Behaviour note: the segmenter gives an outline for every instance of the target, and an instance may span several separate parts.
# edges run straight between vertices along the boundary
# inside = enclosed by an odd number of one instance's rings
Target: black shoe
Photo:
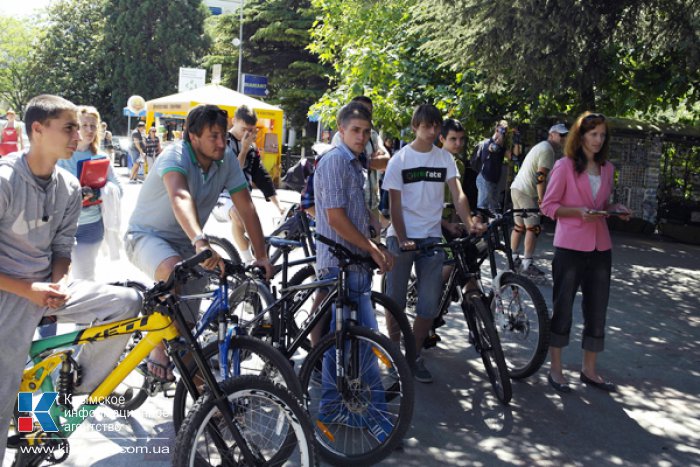
[[[554,380],[551,375],[552,374],[548,374],[547,378],[549,383],[557,392],[562,393],[570,393],[572,390],[568,383],[559,383]]]
[[[424,349],[428,349],[437,346],[438,342],[442,341],[441,340],[440,336],[436,334],[433,334],[429,336],[424,340],[423,347]]]
[[[598,382],[593,380],[588,377],[581,371],[580,376],[580,381],[586,384],[597,388],[607,392],[616,392],[616,385],[609,381]]]

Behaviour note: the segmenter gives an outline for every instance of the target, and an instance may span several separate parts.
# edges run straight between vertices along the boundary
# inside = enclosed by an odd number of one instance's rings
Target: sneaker
[[[535,277],[541,277],[545,275],[545,272],[535,266],[533,262],[524,270],[524,274]]]
[[[429,371],[425,366],[424,358],[418,357],[415,363],[415,367],[413,371],[415,380],[422,383],[431,383],[433,380],[432,375]]]
[[[516,257],[514,260],[514,270],[517,272],[521,270],[522,268],[522,260],[520,257]]]

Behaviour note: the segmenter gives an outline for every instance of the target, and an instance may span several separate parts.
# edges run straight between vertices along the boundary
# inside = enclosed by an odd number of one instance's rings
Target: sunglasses
[[[599,119],[605,121],[605,117],[603,114],[599,113],[592,113],[583,118],[583,121],[587,121]]]

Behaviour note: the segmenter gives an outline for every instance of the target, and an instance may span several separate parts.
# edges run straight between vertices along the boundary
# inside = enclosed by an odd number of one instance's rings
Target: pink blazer
[[[614,165],[608,161],[601,168],[601,186],[594,200],[587,172],[578,175],[575,170],[573,160],[567,157],[563,157],[554,164],[551,175],[541,207],[541,211],[547,216],[557,221],[553,246],[580,251],[591,251],[595,249],[602,251],[612,249],[612,244],[606,220],[603,216],[594,222],[586,222],[582,219],[569,217],[561,218],[556,218],[556,212],[559,207],[584,207],[597,210],[605,210],[613,189],[614,179]]]

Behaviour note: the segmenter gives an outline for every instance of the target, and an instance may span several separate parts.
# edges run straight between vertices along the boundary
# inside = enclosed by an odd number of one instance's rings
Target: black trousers
[[[582,341],[582,348],[587,351],[598,352],[604,350],[604,336],[606,316],[609,297],[612,255],[610,250],[585,252],[559,248],[555,248],[555,253],[552,265],[553,285],[553,315],[551,323],[551,340],[550,345],[554,347],[563,347],[568,345],[572,323],[572,315],[574,300],[580,286],[583,295],[582,308],[584,325]]]

